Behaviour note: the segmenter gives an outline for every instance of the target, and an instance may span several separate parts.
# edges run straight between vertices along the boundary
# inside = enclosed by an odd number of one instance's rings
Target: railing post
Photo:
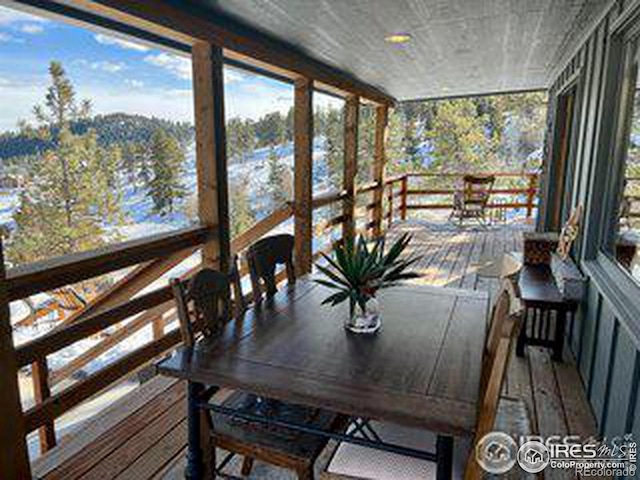
[[[345,242],[354,238],[355,232],[355,206],[356,200],[355,179],[357,171],[358,135],[359,107],[359,97],[354,95],[349,95],[346,100],[345,104],[344,127],[344,164],[343,187],[345,194],[343,202],[343,213],[344,217],[342,238]]]
[[[527,196],[527,219],[531,218],[533,214],[533,209],[537,188],[537,174],[530,174],[529,178],[529,182]]]
[[[38,360],[32,364],[32,375],[34,398],[36,405],[42,403],[51,396],[49,381],[49,372],[46,357]],[[50,420],[38,430],[40,447],[41,454],[47,452],[56,445],[55,425],[53,420]]]
[[[408,174],[404,174],[401,180],[401,219],[406,221],[407,213],[407,206],[408,184]]]
[[[192,47],[193,81],[195,109],[197,185],[198,191],[198,212],[201,223],[210,227],[214,235],[203,245],[203,265],[219,269],[224,272],[229,271],[230,251],[226,148],[225,130],[223,69],[222,48],[206,42],[196,42]]]
[[[388,184],[387,199],[388,206],[389,210],[388,215],[388,223],[387,228],[390,229],[392,228],[394,213],[393,197],[394,195],[393,191],[394,187],[394,182]]]
[[[312,268],[312,167],[313,129],[313,81],[306,78],[298,78],[295,83],[294,104],[294,209],[295,239],[294,248],[296,273],[300,275],[309,273]]]
[[[152,335],[154,340],[157,340],[164,336],[164,323],[165,325],[164,316],[160,314],[152,320]]]
[[[30,466],[25,434],[25,423],[20,400],[20,395],[17,375],[18,369],[13,342],[5,266],[2,242],[0,237],[0,365],[2,365],[2,375],[0,375],[0,410],[2,414],[0,418],[0,478],[4,479],[27,480],[31,479]]]
[[[385,148],[387,139],[388,125],[388,105],[381,105],[376,108],[375,143],[375,149],[373,171],[373,179],[377,184],[376,188],[373,193],[373,201],[374,205],[373,214],[373,229],[374,237],[379,237],[382,233],[382,201],[384,194],[384,183],[386,159],[386,153]]]

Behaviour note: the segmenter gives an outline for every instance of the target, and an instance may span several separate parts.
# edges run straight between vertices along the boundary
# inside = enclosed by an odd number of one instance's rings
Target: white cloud
[[[48,20],[16,10],[11,9],[0,6],[0,25],[5,26],[13,24],[22,22],[41,23],[46,23]]]
[[[144,60],[148,63],[164,69],[173,75],[183,80],[190,80],[192,76],[192,72],[191,61],[187,58],[169,54],[169,53],[164,52],[158,54],[145,56]]]
[[[93,114],[105,114],[119,112],[164,118],[175,120],[193,122],[193,104],[192,93],[190,89],[151,89],[133,90],[131,85],[124,82],[113,82],[113,85],[97,84],[85,87],[78,85],[77,90],[77,99],[91,99]],[[0,132],[17,129],[18,120],[23,119],[33,122],[32,106],[42,102],[49,81],[46,77],[36,82],[13,79],[0,78],[0,96],[3,110],[0,116]]]
[[[144,87],[145,84],[142,81],[134,79],[125,79],[125,83],[135,88],[140,88]]]
[[[104,45],[108,45],[115,46],[125,49],[132,50],[140,52],[146,52],[150,50],[149,48],[142,44],[102,34],[97,34],[93,36],[97,42]]]
[[[293,104],[293,88],[286,86],[282,88],[277,88],[254,81],[247,81],[239,84],[228,91],[225,97],[225,106],[227,118],[238,117],[256,119],[270,112],[278,111],[285,114]]]
[[[33,23],[30,23],[23,25],[20,27],[20,31],[24,33],[34,35],[42,33],[44,29],[41,25]]]
[[[8,42],[12,40],[12,37],[6,33],[0,32],[0,42]]]
[[[101,61],[97,62],[90,63],[91,68],[94,70],[100,70],[109,73],[116,73],[125,69],[126,67],[124,63],[118,62]]]
[[[236,70],[231,69],[225,66],[224,73],[224,83],[229,84],[244,81],[247,77],[242,73]]]

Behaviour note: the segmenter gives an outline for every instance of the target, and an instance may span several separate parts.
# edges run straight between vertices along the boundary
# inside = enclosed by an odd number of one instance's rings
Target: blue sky
[[[15,129],[19,119],[32,120],[31,111],[34,104],[42,102],[48,83],[47,67],[52,60],[61,61],[76,89],[78,98],[91,100],[94,113],[126,112],[192,122],[193,114],[190,58],[127,38],[118,37],[56,20],[42,18],[0,6],[0,97],[2,101],[0,112],[0,132]],[[292,105],[292,86],[232,68],[225,68],[225,88],[227,117],[236,116],[255,118],[274,110],[285,111]],[[336,103],[325,96],[318,96],[321,104]]]

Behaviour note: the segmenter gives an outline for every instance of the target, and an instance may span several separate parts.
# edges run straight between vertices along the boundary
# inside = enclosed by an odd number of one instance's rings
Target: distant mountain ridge
[[[148,143],[154,132],[159,129],[169,133],[184,145],[190,142],[194,135],[194,126],[186,122],[178,122],[152,117],[122,113],[115,113],[104,115],[97,115],[88,119],[73,122],[71,127],[73,132],[80,135],[91,129],[96,131],[98,138],[98,143],[102,146]],[[12,131],[0,134],[0,160],[4,161],[16,158],[33,156],[45,151],[51,147],[51,142],[19,131]]]

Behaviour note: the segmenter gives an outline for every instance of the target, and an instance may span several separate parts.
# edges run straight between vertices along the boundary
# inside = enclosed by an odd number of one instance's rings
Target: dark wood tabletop
[[[481,292],[421,286],[404,286],[382,292],[379,297],[383,319],[382,329],[373,336],[354,335],[343,328],[343,321],[348,312],[348,305],[333,307],[320,305],[329,291],[303,278],[291,290],[279,293],[274,302],[265,304],[261,309],[249,311],[244,319],[230,323],[221,339],[200,341],[193,349],[181,347],[157,366],[161,373],[205,384],[237,389],[284,401],[320,407],[346,414],[397,422],[420,427],[443,434],[466,436],[472,434],[475,427],[479,385],[488,306],[488,297]]]
[[[521,270],[518,284],[520,292],[520,297],[527,306],[533,307],[563,309],[571,309],[575,307],[575,303],[564,298],[557,286],[550,266],[546,265],[530,265],[524,264]]]

